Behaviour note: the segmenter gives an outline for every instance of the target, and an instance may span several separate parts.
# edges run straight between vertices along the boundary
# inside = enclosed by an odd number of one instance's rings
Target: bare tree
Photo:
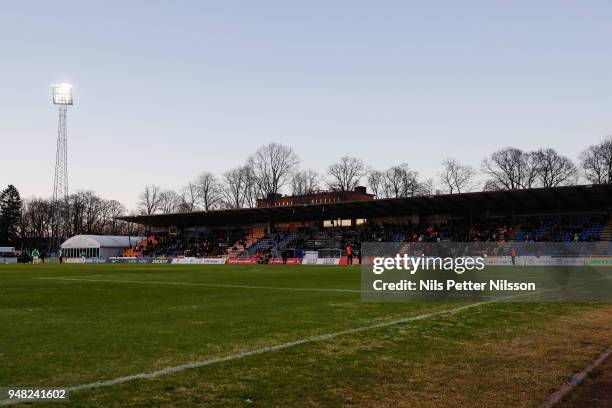
[[[419,184],[419,195],[433,195],[437,193],[437,191],[435,188],[435,183],[433,179],[432,178],[428,178],[423,182]]]
[[[180,199],[180,204],[178,210],[180,212],[192,212],[197,210],[197,203],[199,199],[199,193],[197,187],[194,183],[190,183],[181,190]]]
[[[124,214],[125,214],[126,210],[124,206],[119,201],[115,200],[110,200],[108,203],[108,215],[110,218],[110,227],[109,234],[116,235],[119,231],[120,221],[116,219]]]
[[[277,194],[288,182],[291,175],[294,171],[299,163],[299,158],[290,147],[276,143],[270,143],[259,148],[248,160],[247,166],[252,170],[259,187],[260,192],[265,196],[269,194]]]
[[[447,158],[442,163],[443,169],[439,176],[442,184],[447,191],[451,194],[465,192],[472,188],[472,183],[476,173],[472,167],[468,165],[464,165],[451,158]]]
[[[218,206],[221,196],[220,185],[215,175],[209,172],[205,171],[199,175],[194,183],[196,190],[198,200],[204,210],[207,211],[214,209]]]
[[[384,184],[385,196],[390,198],[397,197],[412,197],[420,194],[420,185],[418,181],[418,172],[410,170],[406,162],[398,165],[393,166],[385,172]]]
[[[339,161],[330,165],[327,172],[331,179],[332,180],[328,183],[331,189],[342,191],[351,191],[357,186],[358,186],[361,180],[368,172],[368,170],[363,160],[353,157],[343,156]]]
[[[308,169],[295,172],[292,177],[291,182],[291,195],[303,195],[315,192],[320,189],[319,180],[320,182],[320,177],[319,173],[311,169]]]
[[[119,235],[127,233],[126,227],[128,223],[115,219],[125,212],[125,208],[116,200],[106,200],[89,191],[77,191],[69,196],[67,201],[61,201],[61,211],[68,216],[62,219],[58,226],[59,236],[64,237],[80,234],[93,234],[104,235],[108,234]],[[53,206],[50,200],[32,198],[34,199],[24,201],[22,206],[23,210],[19,225],[19,233],[22,244],[31,247],[40,247],[50,236]],[[137,226],[137,230],[142,231],[143,227]]]
[[[257,180],[257,178],[253,169],[249,164],[248,164],[240,168],[242,177],[243,185],[242,183],[243,206],[247,207],[252,208],[256,207],[257,203],[257,199],[264,196],[260,189],[260,186]]]
[[[495,152],[489,158],[484,160],[482,164],[482,171],[491,177],[487,182],[485,186],[489,189],[503,189],[512,190],[532,187],[536,180],[537,170],[535,161],[533,157],[530,153],[526,153],[519,149],[508,147]]]
[[[597,184],[612,183],[612,136],[608,136],[605,140],[596,145],[591,146],[581,153],[580,158],[581,166],[584,172],[585,178],[593,184]]]
[[[144,191],[140,195],[138,204],[140,213],[145,215],[149,215],[153,214],[158,210],[160,198],[160,188],[155,185],[146,185]]]
[[[495,191],[504,190],[504,186],[503,188],[496,180],[490,179],[485,181],[482,190],[485,191]]]
[[[87,233],[95,233],[99,231],[103,231],[108,221],[107,214],[107,201],[98,196],[92,191],[87,191],[83,193],[86,205],[85,210],[85,218],[86,222],[85,229]]]
[[[377,170],[373,170],[369,172],[367,181],[371,191],[375,198],[385,198],[384,189],[384,185],[385,173]]]
[[[528,153],[524,153],[525,161],[526,164],[524,168],[523,188],[530,188],[538,186],[538,177],[540,169],[540,165],[538,162],[538,158],[534,152],[530,152]]]
[[[159,193],[159,203],[158,207],[160,211],[164,214],[170,214],[178,212],[182,202],[181,196],[173,190],[167,190]]]
[[[23,237],[38,238],[46,238],[49,236],[52,217],[52,207],[50,201],[42,199],[34,198],[28,201],[24,201],[24,209],[22,212],[22,219],[20,235]]]
[[[545,149],[540,149],[531,153],[533,162],[533,166],[536,170],[536,176],[537,184],[543,187],[555,187],[561,185],[567,184],[576,178],[577,171],[576,167],[569,158],[559,155],[554,149],[549,148]]]
[[[245,171],[243,167],[237,167],[223,173],[222,194],[223,204],[225,208],[239,208],[243,207],[244,201],[245,175]]]
[[[385,198],[410,197],[419,195],[428,194],[427,187],[418,181],[418,173],[410,169],[406,162],[392,167],[385,171],[371,171],[368,176],[368,183],[372,191],[376,198]]]

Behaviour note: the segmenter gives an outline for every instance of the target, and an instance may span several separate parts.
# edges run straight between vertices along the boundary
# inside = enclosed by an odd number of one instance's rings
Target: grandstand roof
[[[120,217],[120,219],[144,225],[161,227],[174,226],[212,226],[235,225],[250,223],[359,218],[388,217],[415,214],[470,214],[485,213],[491,215],[503,215],[553,212],[606,211],[612,209],[612,185],[582,185],[547,188],[543,188],[434,195],[403,198],[381,199],[370,201],[355,201],[321,204],[298,205],[294,206],[205,211],[198,212]]]
[[[113,236],[89,235],[77,235],[68,239],[61,244],[61,249],[76,248],[127,248],[132,245],[136,244],[146,238],[143,237]]]

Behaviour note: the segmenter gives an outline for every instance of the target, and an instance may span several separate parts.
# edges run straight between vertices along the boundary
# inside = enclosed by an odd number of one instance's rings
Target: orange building
[[[352,191],[330,191],[318,192],[310,194],[290,196],[273,195],[266,198],[257,200],[257,207],[278,207],[300,205],[320,204],[346,202],[353,201],[370,201],[374,199],[374,195],[367,193],[366,187],[358,186]]]

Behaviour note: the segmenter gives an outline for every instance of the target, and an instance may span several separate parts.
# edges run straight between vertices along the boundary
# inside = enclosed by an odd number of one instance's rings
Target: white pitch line
[[[244,285],[212,284],[201,283],[181,282],[153,281],[129,280],[92,279],[76,278],[50,277],[42,277],[37,279],[51,280],[72,281],[97,282],[120,283],[131,283],[161,285],[172,285],[193,286],[216,287],[252,289],[278,290],[297,291],[313,291],[334,292],[338,292],[361,293],[361,290],[351,289],[314,288],[303,288],[281,287],[254,286]]]
[[[70,392],[74,392],[115,385],[139,379],[149,379],[190,369],[203,367],[219,363],[237,360],[247,357],[286,349],[301,345],[333,339],[340,336],[362,332],[425,319],[446,314],[451,314],[468,309],[481,306],[495,301],[475,303],[451,309],[447,309],[385,322],[364,326],[321,335],[313,336],[298,340],[243,352],[222,357],[218,357],[205,360],[201,360],[148,372],[139,373],[107,380],[73,386],[66,389]],[[0,400],[0,406],[5,406],[24,402],[23,401],[9,400]]]
[[[143,276],[143,274],[101,274],[89,275],[89,274],[86,276],[91,277],[126,277]],[[74,274],[73,276],[62,276],[57,278],[74,278]]]
[[[610,347],[605,350],[590,364],[581,371],[571,377],[570,381],[562,385],[559,389],[549,396],[547,400],[540,405],[540,408],[552,408],[562,401],[564,397],[568,395],[573,389],[584,381],[590,373],[604,362],[612,353],[612,347]]]

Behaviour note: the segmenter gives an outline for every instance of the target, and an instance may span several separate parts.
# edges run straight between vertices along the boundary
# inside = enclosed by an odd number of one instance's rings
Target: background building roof
[[[146,238],[143,237],[113,236],[91,235],[77,235],[70,238],[60,245],[62,249],[77,248],[127,248],[136,244]]]

